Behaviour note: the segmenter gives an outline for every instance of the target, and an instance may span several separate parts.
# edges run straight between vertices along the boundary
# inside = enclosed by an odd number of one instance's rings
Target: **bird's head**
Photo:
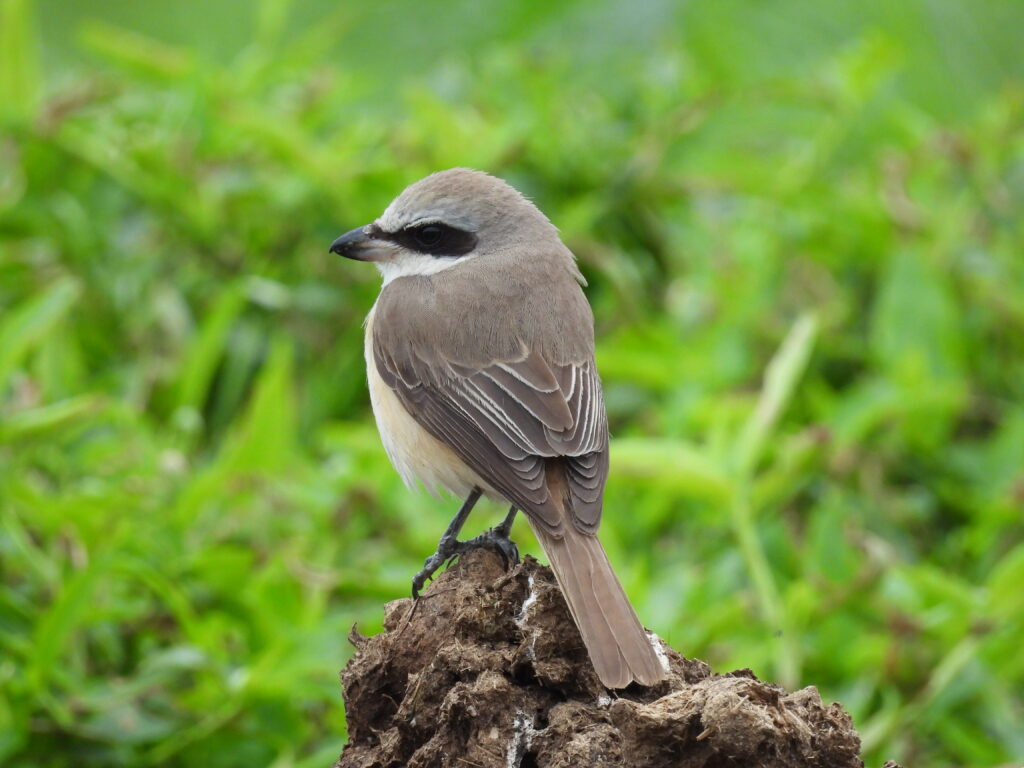
[[[435,274],[470,259],[486,256],[496,257],[522,251],[518,246],[532,246],[542,253],[549,244],[561,246],[556,229],[536,206],[503,180],[478,171],[456,168],[430,175],[406,188],[374,222],[346,233],[332,243],[330,251],[351,259],[374,262],[384,277],[385,284],[398,277]]]

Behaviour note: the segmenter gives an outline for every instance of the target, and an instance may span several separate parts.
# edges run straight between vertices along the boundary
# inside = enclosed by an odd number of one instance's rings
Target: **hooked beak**
[[[371,226],[364,226],[352,230],[340,236],[331,244],[329,251],[350,259],[361,261],[374,262],[386,260],[395,253],[395,246],[391,242],[373,236]]]

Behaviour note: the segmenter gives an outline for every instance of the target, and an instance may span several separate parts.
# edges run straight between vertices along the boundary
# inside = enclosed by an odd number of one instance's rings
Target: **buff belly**
[[[372,341],[374,313],[372,309],[367,319],[364,348],[371,404],[384,448],[391,462],[408,487],[414,488],[417,480],[434,496],[443,488],[460,498],[465,498],[475,486],[482,489],[490,498],[501,498],[489,486],[446,445],[431,435],[412,418],[394,392],[384,383],[373,360]]]

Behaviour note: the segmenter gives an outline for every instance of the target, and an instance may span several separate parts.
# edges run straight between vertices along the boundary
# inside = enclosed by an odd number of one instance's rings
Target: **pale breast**
[[[408,487],[413,488],[417,479],[434,495],[443,487],[458,497],[465,498],[474,487],[480,487],[489,497],[498,495],[446,445],[432,436],[412,418],[394,392],[385,384],[377,370],[372,349],[374,310],[367,316],[364,348],[371,404],[384,448],[391,462]]]

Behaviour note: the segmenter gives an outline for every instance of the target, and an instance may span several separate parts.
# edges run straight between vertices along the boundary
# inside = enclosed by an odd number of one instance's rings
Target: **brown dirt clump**
[[[786,767],[861,768],[859,737],[840,704],[824,705],[813,686],[791,693],[758,679],[749,669],[715,675],[704,662],[686,659],[658,640],[671,674],[657,687],[608,691],[598,681],[551,571],[530,558],[508,573],[495,553],[477,549],[440,576],[416,604],[410,598],[391,602],[385,608],[385,632],[371,638],[350,634],[357,652],[341,674],[350,740],[335,768],[553,768],[627,766],[650,768]]]

